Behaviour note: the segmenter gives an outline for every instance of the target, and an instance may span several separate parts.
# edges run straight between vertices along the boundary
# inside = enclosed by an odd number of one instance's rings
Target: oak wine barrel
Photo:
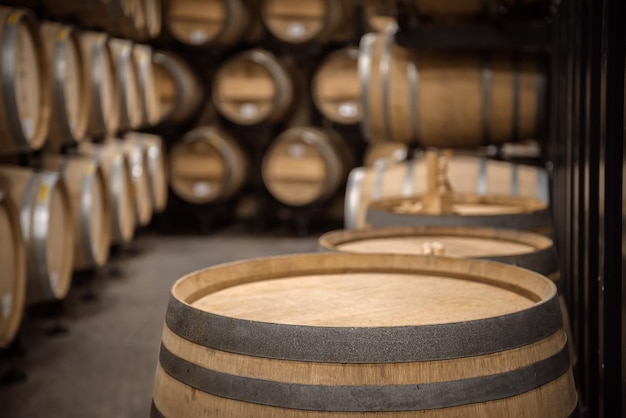
[[[266,0],[261,3],[261,17],[265,26],[274,37],[283,42],[295,44],[300,44],[310,42],[323,42],[332,40],[348,26],[354,18],[353,14],[354,6],[353,2],[348,0],[300,0],[296,2],[289,0]]]
[[[89,118],[87,134],[91,136],[103,136],[113,134],[119,128],[119,111],[120,101],[118,84],[119,82],[109,42],[109,37],[106,33],[82,31],[80,35],[82,52],[84,57],[85,73],[88,79],[89,109]]]
[[[84,140],[88,118],[88,87],[79,35],[74,27],[53,22],[43,22],[40,27],[47,60],[47,64],[50,69],[50,83],[52,87],[52,100],[50,126],[48,137],[49,143],[57,147],[67,145]]]
[[[160,105],[157,94],[157,90],[153,60],[153,51],[151,45],[135,44],[133,53],[139,81],[140,99],[140,103],[143,116],[143,126],[154,126],[160,122],[161,114]]]
[[[163,25],[163,7],[162,0],[140,0],[139,2],[143,10],[145,18],[145,31],[140,31],[139,39],[143,40],[146,38],[152,39],[156,38],[161,34]]]
[[[348,47],[329,54],[320,65],[313,76],[312,85],[312,98],[316,106],[323,115],[330,120],[342,124],[351,124],[358,123],[361,118],[360,87],[358,80],[358,48]]]
[[[387,27],[397,24],[395,17],[394,18],[396,5],[394,1],[388,0],[365,0],[363,3],[363,10],[366,32],[384,32]]]
[[[394,34],[397,27],[390,27],[382,34],[368,34],[362,38],[360,46],[359,73],[363,111],[362,124],[363,135],[371,142],[415,142],[423,146],[446,148],[472,148],[477,146],[529,139],[543,138],[546,115],[546,75],[537,56],[522,54],[481,54],[425,50],[414,53],[395,44]]]
[[[170,0],[165,13],[166,26],[173,37],[182,43],[197,46],[232,46],[241,40],[247,31],[252,18],[247,0],[206,0],[202,1],[192,0]]]
[[[390,163],[395,162],[400,162],[406,160],[409,155],[409,151],[407,145],[403,143],[393,142],[384,142],[380,143],[369,144],[365,151],[363,162],[364,166],[369,167],[374,166],[380,160],[386,161]]]
[[[153,399],[152,417],[183,417],[200,416],[209,409],[213,416],[280,417],[491,417],[542,418],[569,417],[577,406],[577,396],[569,360],[556,287],[550,280],[535,272],[499,263],[454,258],[380,254],[305,254],[235,262],[210,268],[187,275],[174,284],[166,316]]]
[[[138,226],[145,226],[149,224],[152,219],[154,208],[153,206],[148,161],[142,145],[136,141],[129,141],[122,139],[110,139],[110,143],[117,143],[117,146],[127,155],[130,167],[130,175],[132,183],[133,201],[135,216]]]
[[[427,172],[426,161],[422,158],[415,158],[404,162],[397,162],[393,160],[380,160],[371,167],[360,167],[352,170],[348,178],[345,200],[345,224],[347,229],[362,228],[366,226],[366,211],[370,203],[385,198],[409,197],[425,193]],[[448,169],[448,176],[453,189],[459,193],[467,193],[480,195],[493,194],[536,198],[547,203],[549,196],[549,181],[548,174],[545,168],[475,157],[455,155],[449,158]]]
[[[84,142],[79,145],[78,151],[82,155],[95,157],[103,172],[111,210],[111,235],[113,244],[124,244],[130,242],[134,236],[137,223],[135,213],[133,183],[131,177],[131,170],[129,158],[119,147],[117,143],[107,142],[103,144],[96,144]]]
[[[283,132],[275,139],[263,156],[262,165],[262,177],[265,187],[272,197],[284,205],[298,207],[324,202],[333,196],[343,184],[350,166],[348,152],[340,137],[329,132],[313,127],[294,127]]]
[[[112,53],[113,63],[117,73],[120,103],[119,110],[119,130],[137,129],[143,122],[143,114],[141,106],[142,102],[138,71],[133,55],[134,45],[132,41],[114,38],[109,41],[110,48]]]
[[[20,326],[25,306],[27,284],[26,277],[26,263],[24,245],[21,231],[19,215],[15,207],[3,191],[0,191],[0,349],[7,348],[15,338]]]
[[[47,64],[43,43],[35,15],[26,9],[0,7],[0,76],[3,80],[0,84],[0,155],[41,149],[46,140],[49,128],[51,108],[50,104],[51,90],[49,75],[50,70]]]
[[[204,95],[204,88],[200,79],[183,58],[170,51],[158,51],[153,54],[154,72],[157,98],[161,112],[161,122],[170,124],[181,123],[190,119],[198,110],[201,105]]]
[[[130,132],[125,135],[125,141],[138,143],[142,148],[147,167],[147,172],[150,185],[150,195],[153,208],[155,212],[160,213],[166,209],[168,197],[168,189],[167,170],[165,160],[165,153],[163,140],[160,136],[149,134],[134,132]]]
[[[87,270],[104,266],[108,259],[112,240],[111,235],[111,215],[110,198],[107,192],[106,181],[103,171],[95,156],[88,157],[76,155],[63,155],[45,154],[43,158],[43,166],[48,170],[59,172],[67,187],[69,195],[74,227],[74,260],[73,267],[74,271]]]
[[[37,172],[32,169],[23,167],[3,165],[0,169],[0,187],[6,191],[14,206],[20,209],[20,221],[26,254],[28,283],[27,300],[29,304],[61,300],[65,298],[71,285],[74,253],[74,229],[70,199],[66,185],[58,173],[46,171]]]
[[[199,127],[189,132],[177,143],[171,148],[169,156],[169,166],[171,167],[170,184],[174,193],[181,199],[187,202],[197,204],[207,204],[226,200],[232,198],[244,185],[249,172],[248,163],[242,148],[232,137],[225,132],[213,127]]]
[[[254,49],[240,53],[229,59],[217,70],[212,83],[212,93],[213,101],[218,111],[226,118],[235,123],[243,125],[253,125],[265,122],[275,122],[283,118],[287,113],[294,100],[293,83],[289,73],[285,67],[275,55],[268,51],[260,49]]]

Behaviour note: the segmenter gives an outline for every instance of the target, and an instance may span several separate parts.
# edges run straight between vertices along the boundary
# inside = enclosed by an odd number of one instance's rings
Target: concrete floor
[[[9,386],[0,386],[0,418],[136,418],[149,416],[152,388],[163,322],[171,284],[186,273],[215,264],[241,259],[291,253],[316,251],[316,237],[298,238],[287,236],[252,235],[234,228],[206,236],[161,236],[151,233],[143,233],[124,251],[117,255],[97,277],[86,277],[74,286],[68,300],[63,303],[60,323],[68,328],[68,332],[51,336],[50,331],[54,324],[49,312],[34,311],[28,313],[20,340],[26,352],[13,363],[28,374],[25,381]],[[0,372],[7,370],[10,361],[0,358]],[[93,291],[96,298],[86,298]]]

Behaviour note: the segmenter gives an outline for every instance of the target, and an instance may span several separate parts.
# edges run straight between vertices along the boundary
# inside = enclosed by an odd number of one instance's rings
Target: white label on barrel
[[[3,296],[1,301],[2,309],[2,317],[6,319],[10,316],[12,309],[12,293],[8,293]]]
[[[192,44],[201,44],[205,43],[208,37],[207,33],[203,30],[199,29],[196,29],[190,33],[189,39]]]
[[[246,103],[241,105],[240,109],[240,113],[243,118],[248,119],[253,119],[257,117],[258,113],[258,109],[256,105],[251,103]]]
[[[297,39],[304,37],[306,33],[306,30],[304,24],[300,22],[291,22],[288,27],[287,30],[288,35],[292,38]]]
[[[22,120],[22,127],[24,134],[25,138],[31,138],[34,133],[34,123],[33,119],[29,118],[27,118]]]
[[[300,144],[296,144],[289,146],[288,151],[289,155],[294,158],[300,158],[304,157],[306,151],[304,146]]]
[[[340,115],[343,117],[349,118],[356,117],[358,113],[358,111],[357,106],[355,102],[344,102],[342,103],[341,103],[338,110]]]
[[[193,191],[196,197],[206,197],[210,194],[211,190],[211,187],[209,183],[205,182],[198,182],[194,184]]]
[[[50,281],[51,289],[55,289],[58,287],[59,281],[59,276],[58,272],[55,271],[50,274]]]

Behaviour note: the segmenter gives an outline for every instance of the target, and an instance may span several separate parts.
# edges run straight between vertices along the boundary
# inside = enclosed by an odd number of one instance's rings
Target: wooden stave
[[[169,32],[175,39],[181,43],[198,47],[221,46],[232,46],[241,40],[245,35],[252,18],[250,10],[244,1],[240,0],[221,0],[224,6],[226,16],[224,21],[225,23],[215,35],[216,36],[202,38],[193,36],[189,39],[181,34],[173,27],[173,23],[170,21],[171,11],[171,4],[177,0],[172,0],[165,13],[165,22]],[[207,36],[205,30],[203,35]]]
[[[223,63],[216,73],[212,83],[212,99],[215,106],[220,114],[234,123],[244,125],[255,125],[267,122],[276,122],[282,119],[287,113],[294,100],[294,85],[289,73],[278,57],[271,52],[263,49],[256,48],[238,54]],[[242,60],[248,60],[262,67],[269,72],[275,86],[274,98],[270,112],[259,117],[246,119],[235,115],[221,104],[222,100],[218,92],[218,85],[220,81],[220,72],[233,63]]]
[[[125,141],[134,141],[142,146],[144,158],[147,162],[148,174],[150,181],[150,194],[153,208],[156,213],[160,213],[164,211],[167,205],[168,197],[168,177],[165,159],[165,152],[163,140],[160,136],[149,134],[134,132],[130,132],[125,135]]]
[[[8,238],[9,246],[13,253],[13,257],[9,257],[10,261],[14,263],[14,269],[15,273],[12,278],[6,277],[0,278],[0,281],[8,279],[14,281],[12,288],[12,292],[0,296],[1,298],[0,307],[2,307],[0,318],[0,349],[7,348],[15,338],[20,327],[25,307],[27,289],[26,268],[26,260],[23,239],[20,224],[19,215],[16,208],[7,196],[0,189],[0,214],[5,213],[7,222],[10,228],[10,237],[6,234],[0,234],[0,241]]]
[[[168,165],[171,169],[169,182],[174,194],[184,201],[193,204],[210,204],[217,203],[231,199],[239,192],[244,185],[248,176],[249,168],[249,164],[241,147],[229,134],[215,127],[204,126],[193,129],[183,136],[181,140],[170,149],[169,156],[169,161]],[[221,182],[220,193],[207,199],[191,195],[182,189],[176,177],[175,168],[176,148],[195,141],[201,141],[206,142],[218,152],[225,163],[225,167],[226,173]]]
[[[134,141],[127,141],[122,138],[109,139],[110,143],[116,143],[120,150],[126,154],[129,159],[131,179],[133,184],[135,216],[139,227],[146,226],[151,222],[154,213],[154,209],[151,197],[151,191],[148,161],[146,160],[143,146],[139,143]]]
[[[355,83],[358,83],[358,49],[352,47],[348,47],[333,52],[324,58],[323,62],[319,65],[314,74],[311,88],[313,101],[318,109],[325,117],[334,122],[349,125],[359,123],[361,119],[361,111],[359,109],[354,116],[343,116],[337,111],[333,109],[319,97],[318,89],[320,81],[319,78],[324,71],[328,71],[327,67],[333,65],[336,61],[343,60],[355,60]],[[355,97],[353,102],[360,106],[360,102],[359,97]]]
[[[194,115],[201,105],[204,95],[204,88],[199,78],[185,60],[171,52],[161,51],[154,52],[153,58],[155,65],[155,84],[159,84],[158,68],[160,68],[170,76],[175,87],[176,97],[171,109],[167,112],[162,100],[160,106],[162,113],[160,118],[162,123],[181,123],[187,121]]]
[[[424,87],[421,80],[420,59],[427,55],[426,63],[452,57],[441,53],[423,52],[417,54],[395,45],[394,39],[397,26],[391,25],[382,34],[368,34],[360,40],[359,73],[363,111],[362,133],[370,142],[391,141],[418,143],[424,146],[451,148],[466,148],[524,139],[529,135],[534,138],[541,138],[546,124],[545,118],[546,76],[538,60],[518,60],[502,55],[483,55],[481,65],[472,62],[464,63],[462,59],[467,59],[471,56],[456,57],[456,66],[462,64],[472,70],[482,67],[479,116],[472,118],[479,126],[472,127],[478,131],[457,129],[449,125],[437,126],[426,117],[421,117],[422,111],[433,106],[420,106],[421,91]],[[511,122],[499,123],[492,111],[499,107],[492,105],[495,90],[492,65],[494,61],[498,65],[511,65],[512,70],[507,73],[513,82],[509,87],[514,103],[510,104],[511,112],[506,114],[512,118]],[[534,75],[534,92],[525,92],[522,79],[527,73]],[[524,116],[523,102],[534,101],[534,121],[528,122],[528,115]],[[410,94],[392,94],[392,84],[400,83],[396,90],[407,91]],[[536,65],[531,73],[525,66]],[[465,113],[470,110],[466,105],[462,109]],[[467,70],[458,74],[471,74]],[[512,132],[502,133],[503,128]],[[442,130],[448,130],[444,137]],[[425,135],[424,130],[430,131]]]
[[[20,205],[20,223],[24,240],[27,265],[27,273],[28,287],[26,300],[29,305],[61,300],[65,298],[71,285],[72,275],[74,236],[73,225],[71,221],[71,206],[69,202],[69,195],[65,184],[58,173],[46,171],[37,171],[27,168],[12,166],[1,166],[0,171],[0,181],[8,192],[9,197],[15,206]],[[51,227],[58,226],[51,219],[50,210],[52,195],[58,193],[65,221],[62,226],[64,230],[61,236],[63,240],[62,244],[48,242]],[[60,259],[61,260],[60,271],[49,271],[49,256],[48,251],[53,247],[61,250]],[[31,225],[32,219],[36,222]]]
[[[143,115],[141,105],[141,93],[139,83],[139,78],[133,55],[134,45],[132,41],[118,38],[110,38],[109,43],[112,53],[113,62],[116,69],[118,81],[118,94],[120,98],[119,115],[119,130],[137,129],[143,122]]]
[[[81,36],[81,46],[84,59],[89,87],[89,118],[87,132],[87,136],[101,137],[112,134],[119,128],[119,114],[116,110],[120,103],[117,72],[115,71],[111,49],[109,45],[109,35],[101,32],[92,32],[82,31]],[[103,75],[102,70],[110,74],[106,78],[113,84],[107,88],[110,101],[108,109],[102,90]],[[93,70],[100,68],[97,72]]]
[[[40,26],[48,60],[48,66],[52,69],[51,73],[52,97],[53,102],[48,142],[57,147],[83,141],[86,132],[88,119],[88,89],[78,31],[73,26],[61,24],[54,22],[43,22]],[[74,123],[70,123],[66,104],[67,100],[63,82],[67,76],[66,69],[68,62],[65,57],[68,48],[73,48],[76,55],[77,67],[74,72],[78,79],[80,98],[77,107],[77,116]],[[65,65],[58,64],[59,61],[64,61]]]
[[[14,154],[25,151],[35,151],[43,147],[47,139],[51,114],[50,102],[51,98],[51,87],[48,80],[50,71],[45,59],[45,53],[39,27],[35,15],[27,9],[0,7],[0,20],[2,24],[2,31],[0,35],[0,40],[4,46],[6,42],[5,32],[11,37],[18,37],[16,32],[21,27],[26,28],[32,40],[38,72],[37,76],[40,90],[39,103],[39,112],[33,133],[27,138],[18,113],[18,103],[16,95],[16,89],[14,81],[16,72],[14,54],[9,62],[10,66],[4,61],[2,65],[2,76],[4,81],[0,87],[0,96],[4,105],[0,108],[0,153]],[[15,51],[16,45],[8,44],[12,51],[3,49],[3,56]],[[9,22],[10,30],[7,29],[7,21]],[[8,67],[9,74],[6,73]]]
[[[74,257],[73,267],[74,271],[90,270],[104,266],[108,260],[112,241],[111,232],[111,209],[103,170],[95,156],[63,155],[45,154],[42,163],[45,168],[59,173],[66,185],[70,196],[74,226]],[[100,233],[96,235],[92,228],[94,221],[92,217],[95,213],[103,216],[95,221],[103,227]],[[92,196],[95,188],[99,189],[101,209],[94,208],[94,200]]]
[[[149,45],[139,44],[135,44],[133,54],[139,81],[139,88],[141,93],[140,98],[142,112],[143,116],[142,123],[144,127],[148,127],[156,125],[160,122],[161,116],[161,110],[156,95],[156,88],[153,61],[153,48]]]
[[[264,155],[262,162],[262,180],[266,189],[272,197],[285,206],[299,207],[308,206],[323,202],[335,195],[345,178],[349,166],[347,152],[342,145],[341,139],[328,132],[312,126],[293,127],[280,134],[272,143]],[[291,143],[298,144],[298,140],[303,144],[313,146],[323,159],[327,169],[322,192],[312,198],[305,201],[285,200],[285,194],[280,192],[272,185],[273,181],[268,178],[268,167],[271,162],[268,158],[277,147]]]
[[[182,311],[176,312],[177,306],[184,306],[184,312],[187,313],[188,309],[195,310],[191,305],[192,301],[206,294],[219,290],[223,285],[216,283],[213,278],[209,279],[209,276],[202,277],[207,270],[198,272],[193,273],[178,281],[173,289],[170,304],[166,318],[166,325],[163,336],[163,342],[161,354],[161,363],[157,377],[154,394],[155,410],[152,416],[178,416],[183,417],[192,416],[200,410],[207,402],[211,404],[217,416],[228,416],[238,411],[247,416],[265,416],[280,417],[284,416],[299,417],[326,416],[325,414],[343,417],[370,416],[370,413],[361,411],[357,413],[343,412],[330,412],[329,410],[306,411],[296,411],[289,409],[268,407],[249,403],[234,395],[235,401],[226,400],[218,396],[223,396],[227,398],[232,397],[227,395],[208,396],[200,390],[191,388],[183,383],[180,390],[177,389],[172,392],[172,386],[168,386],[172,380],[176,381],[176,378],[170,376],[169,366],[162,361],[168,362],[167,357],[163,357],[164,353],[174,354],[175,361],[187,358],[185,353],[187,349],[196,350],[188,347],[196,347],[201,350],[206,350],[206,345],[201,341],[207,336],[212,334],[197,335],[189,340],[188,331],[196,326],[191,325],[189,321],[195,321],[192,316],[186,315],[185,324],[179,320]],[[297,276],[301,274],[315,274],[314,271],[326,271],[327,262],[323,259],[329,255],[322,255],[318,257],[311,257],[311,255],[303,255],[295,257],[275,257],[267,259],[261,259],[244,262],[237,262],[217,267],[217,269],[224,268],[215,280],[224,283],[230,281],[225,287],[237,285],[241,277],[247,274],[253,274],[260,277],[251,280],[269,280],[275,277],[284,277]],[[346,261],[350,258],[344,258],[345,254],[332,254],[331,257],[340,256],[335,260],[342,260],[335,265],[342,274],[352,272],[355,266],[364,270],[371,266],[376,265],[379,271],[383,271],[377,261],[384,258],[389,263],[393,259],[397,262],[396,267],[409,270],[413,266],[417,259],[428,259],[431,263],[437,257],[403,256],[371,255],[361,255],[356,257],[361,259],[356,262],[352,258],[352,261]],[[256,379],[264,379],[252,368],[254,363],[249,363],[251,368],[248,370],[248,362],[244,365],[239,361],[235,361],[235,357],[243,359],[248,359],[252,360],[260,354],[252,354],[261,348],[258,344],[250,342],[241,350],[229,348],[225,351],[239,354],[224,353],[224,355],[230,356],[234,356],[230,363],[234,362],[241,366],[240,372],[234,373],[238,375],[252,376]],[[284,353],[278,354],[275,356],[270,356],[272,364],[277,363],[270,369],[276,371],[275,377],[269,380],[281,382],[283,377],[289,381],[293,381],[290,379],[300,379],[300,376],[290,377],[292,372],[285,370],[284,374],[279,370],[282,370],[282,359],[286,359],[286,363],[296,364],[297,360]],[[256,340],[257,336],[260,340],[266,338],[270,340],[279,341],[281,345],[288,344],[298,344],[307,345],[307,339],[303,340],[287,338],[276,339],[271,335],[267,335],[262,332],[246,334]],[[451,411],[450,415],[446,415],[446,409],[440,409],[427,412],[423,410],[424,416],[448,416],[452,417],[471,416],[479,411],[470,409],[456,412],[456,414]],[[209,342],[208,348],[211,355],[208,357],[204,354],[192,361],[198,366],[192,366],[192,368],[203,367],[207,363],[214,363],[212,353],[221,353],[225,348],[217,348],[217,352]],[[575,407],[576,397],[571,377],[568,377],[569,381],[567,390],[571,396],[568,401],[568,405],[563,408],[572,409]],[[416,411],[402,413],[396,412],[383,413],[384,409],[376,409],[377,413],[371,413],[371,416],[415,416]],[[184,404],[177,402],[177,398],[183,399],[183,394],[193,390],[199,398],[199,401],[195,396],[192,401]],[[274,267],[280,269],[274,260],[280,260],[287,266],[283,267],[284,272],[275,275]],[[324,354],[324,358],[328,358],[331,363],[345,363],[345,358],[337,358],[333,356],[326,357]],[[345,373],[340,370],[333,371],[330,368],[327,372],[334,380],[334,376],[341,376]],[[268,268],[257,270],[253,267],[247,268],[256,263],[257,267],[266,262]],[[196,281],[190,288],[182,283],[186,279]],[[311,344],[315,346],[320,342],[329,341],[326,339],[322,338]],[[353,385],[356,383],[342,383],[338,382],[328,384],[347,385]],[[186,324],[190,326],[186,331],[180,331]],[[561,411],[563,416],[569,416],[569,411]],[[562,352],[565,344],[565,338],[560,336],[563,347]],[[233,275],[229,273],[229,269],[233,271],[238,270],[238,273]],[[235,347],[237,343],[233,341],[232,344],[226,343],[230,347]],[[345,350],[351,353],[354,351],[346,345]],[[355,359],[354,363],[363,363],[359,356],[359,360]],[[302,380],[308,381],[313,378],[302,377]],[[497,412],[493,412],[491,416],[503,416],[497,414]],[[311,392],[307,388],[306,394],[307,398]],[[284,364],[284,368],[290,368],[291,365]],[[486,262],[480,262],[492,265],[492,266],[497,264]],[[181,292],[176,289],[180,286],[179,290],[184,288],[185,290]],[[374,350],[380,353],[387,351],[382,350]],[[292,393],[297,396],[298,391],[296,390]],[[568,368],[567,374],[571,373],[571,369]],[[205,319],[207,319],[213,315],[209,314]],[[220,357],[216,357],[214,361],[218,361]],[[157,414],[159,409],[163,415]],[[251,321],[245,320],[250,323],[254,323],[256,321]],[[305,364],[311,364],[306,359]],[[522,414],[518,416],[532,416]],[[234,409],[223,409],[230,407]],[[193,356],[189,350],[189,355]],[[265,358],[265,354],[260,356]],[[347,255],[353,257],[356,255]],[[372,262],[373,258],[377,260]],[[390,377],[391,380],[396,377]],[[367,384],[376,384],[371,382]],[[232,370],[229,366],[227,369]],[[365,366],[361,364],[357,366]],[[565,367],[569,367],[568,363]],[[203,287],[206,285],[210,287]],[[295,325],[296,328],[300,326]],[[202,321],[203,324],[207,323]]]

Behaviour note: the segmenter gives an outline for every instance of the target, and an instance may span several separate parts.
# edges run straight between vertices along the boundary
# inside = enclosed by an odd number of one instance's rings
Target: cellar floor
[[[288,234],[254,235],[235,226],[211,235],[199,236],[161,235],[151,232],[143,232],[126,248],[117,252],[107,266],[97,274],[77,278],[69,297],[61,307],[47,307],[28,311],[20,340],[23,350],[15,350],[14,361],[10,362],[5,352],[0,360],[0,373],[6,373],[11,362],[27,374],[26,380],[16,384],[0,386],[0,418],[141,418],[149,416],[152,388],[163,322],[171,285],[184,274],[211,265],[240,259],[290,253],[316,251],[316,236],[298,238]],[[50,319],[56,314],[58,321]]]

